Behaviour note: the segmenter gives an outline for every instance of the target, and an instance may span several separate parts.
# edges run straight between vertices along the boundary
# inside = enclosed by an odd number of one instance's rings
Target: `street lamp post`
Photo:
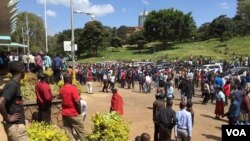
[[[75,43],[74,34],[74,26],[73,28],[74,20],[73,15],[74,13],[85,14],[88,16],[91,16],[91,21],[95,20],[95,16],[94,13],[85,12],[77,10],[73,10],[73,0],[70,0],[70,13],[71,17],[70,15],[71,19],[71,52],[72,60],[73,70],[75,70],[75,45],[74,41]]]

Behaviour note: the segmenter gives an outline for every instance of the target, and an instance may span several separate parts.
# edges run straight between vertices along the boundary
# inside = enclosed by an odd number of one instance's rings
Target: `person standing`
[[[186,90],[185,94],[187,98],[187,102],[190,101],[192,101],[192,98],[194,94],[195,89],[194,91],[194,85],[193,81],[189,79],[188,81],[187,79],[187,83]]]
[[[224,110],[225,96],[223,92],[222,91],[222,87],[220,87],[216,88],[220,91],[216,94],[216,101],[215,114],[215,116],[216,114],[215,119],[219,119],[221,118],[219,117],[224,115]]]
[[[110,88],[111,90],[114,89],[115,85],[115,76],[113,72],[110,78]]]
[[[61,68],[63,68],[63,64],[61,58],[60,59],[59,55],[55,55],[57,56],[53,59],[52,63],[52,67],[53,71],[54,79],[55,82],[59,82],[61,78],[60,79],[61,72]]]
[[[229,109],[227,113],[222,116],[227,116],[227,117],[229,120],[229,125],[237,125],[235,124],[239,121],[240,113],[240,104],[239,99],[237,99],[236,95],[231,95],[231,97],[232,101]]]
[[[223,91],[225,95],[225,105],[228,105],[228,99],[231,91],[230,86],[230,81],[229,80],[225,82],[227,83],[223,86]]]
[[[110,112],[115,111],[120,115],[123,115],[124,114],[123,107],[124,104],[123,99],[119,93],[118,93],[116,88],[114,88],[113,90],[112,88],[112,93],[113,93],[111,101],[111,105]]]
[[[172,108],[173,102],[172,100],[168,100],[167,103],[167,107],[165,108],[160,109],[159,113],[158,113],[157,117],[159,117],[159,141],[171,141],[171,138],[172,128],[175,127],[176,123],[176,113]]]
[[[245,92],[243,94],[243,98],[241,104],[241,108],[240,113],[241,111],[240,118],[240,122],[244,124],[250,124],[250,99],[249,90],[245,90]]]
[[[165,108],[165,104],[164,99],[163,89],[159,88],[158,87],[157,92],[155,96],[156,100],[153,103],[153,121],[155,126],[154,127],[154,141],[158,141],[159,139],[159,119],[160,118],[156,117],[158,113],[161,110],[159,109]]]
[[[166,98],[169,102],[170,99],[170,101],[174,99],[174,89],[171,82],[169,82],[169,85],[167,89],[166,90]]]
[[[46,74],[42,73],[43,74],[38,74],[38,79],[39,77],[40,81],[36,83],[35,90],[36,95],[37,99],[38,109],[38,121],[43,121],[49,123],[51,122],[51,106],[52,100],[53,98],[52,93],[48,80],[48,76]]]
[[[92,72],[90,68],[89,68],[86,75],[86,80],[87,84],[86,82],[87,89],[87,93],[89,94],[93,94],[92,83],[93,77],[92,76]]]
[[[45,69],[47,69],[51,66],[52,62],[51,64],[51,59],[49,55],[46,53],[44,57],[44,63]]]
[[[74,141],[75,140],[72,134],[72,128],[75,130],[81,141],[85,141],[85,131],[84,127],[83,118],[81,114],[81,109],[80,98],[79,93],[76,87],[72,85],[72,75],[68,74],[65,74],[63,78],[64,78],[64,86],[62,87],[61,88],[59,92],[62,100],[62,116],[64,127],[65,130],[70,141],[72,140]]]
[[[43,60],[41,56],[42,56],[42,53],[38,53],[36,57],[35,58],[36,72],[38,73],[42,73],[43,71]]]
[[[190,112],[191,113],[192,121],[192,126],[194,126],[194,111],[192,107],[193,107],[193,105],[192,101],[188,101],[186,107],[186,111]]]
[[[203,91],[202,92],[204,96],[202,104],[205,104],[203,105],[207,104],[210,98],[209,99],[210,93],[210,89],[209,85],[208,80],[205,80],[203,87]]]
[[[108,93],[108,76],[106,70],[105,73],[103,75],[103,87],[102,91],[103,93],[105,89],[106,93]]]
[[[181,101],[179,105],[180,107],[180,112],[179,110],[176,114],[177,123],[174,129],[175,133],[175,138],[176,136],[177,141],[187,141],[191,140],[192,132],[192,121],[191,112],[190,114],[187,110],[186,112],[185,106],[186,108],[186,104],[183,100],[182,103]]]
[[[8,141],[28,141],[28,137],[25,124],[25,120],[24,109],[21,92],[20,87],[20,80],[24,78],[25,74],[25,68],[24,64],[18,61],[14,61],[10,63],[9,64],[9,71],[12,75],[12,79],[6,83],[1,94],[0,99],[0,111],[4,121],[3,120],[3,125],[8,138]]]

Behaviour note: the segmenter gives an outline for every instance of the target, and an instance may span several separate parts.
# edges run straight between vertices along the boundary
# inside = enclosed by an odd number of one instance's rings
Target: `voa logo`
[[[246,136],[246,133],[244,129],[239,129],[241,130],[237,129],[226,129],[227,135],[229,136],[233,135],[234,136]]]

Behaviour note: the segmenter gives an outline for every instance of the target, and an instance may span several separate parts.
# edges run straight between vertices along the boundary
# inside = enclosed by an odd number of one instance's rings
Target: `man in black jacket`
[[[154,127],[154,141],[158,141],[159,139],[159,120],[158,122],[159,118],[157,116],[156,118],[158,111],[159,113],[160,109],[167,107],[165,105],[164,99],[165,97],[163,93],[163,89],[159,88],[157,90],[157,94],[155,96],[156,99],[153,104],[153,121],[155,126]]]
[[[159,120],[159,141],[171,141],[171,136],[172,128],[175,126],[176,122],[176,112],[172,109],[173,101],[169,100],[171,101],[167,101],[167,107],[160,110],[157,114],[158,119],[159,118],[158,122]]]

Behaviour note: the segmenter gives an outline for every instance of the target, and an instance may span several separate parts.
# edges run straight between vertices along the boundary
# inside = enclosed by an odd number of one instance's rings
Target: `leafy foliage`
[[[93,56],[97,56],[98,47],[99,49],[102,45],[104,40],[105,35],[107,35],[106,29],[105,31],[104,28],[100,22],[96,21],[92,21],[87,23],[86,23],[81,35],[80,40],[81,40],[79,50],[81,52],[88,50],[90,51]]]
[[[149,41],[154,41],[159,40],[165,43],[172,42],[181,42],[185,40],[188,40],[194,36],[195,31],[196,27],[195,28],[195,23],[192,16],[191,17],[191,13],[185,14],[181,11],[177,10],[173,9],[166,9],[157,11],[153,10],[154,11],[150,12],[147,18],[144,23],[145,35]]]
[[[129,131],[130,131],[128,126],[116,112],[111,112],[113,113],[108,113],[104,114],[96,113],[92,118],[93,123],[94,121],[94,126],[92,130],[92,134],[88,135],[87,138],[91,141],[127,141],[129,137]]]
[[[36,99],[35,90],[35,85],[37,81],[37,77],[36,74],[32,73],[26,73],[25,76],[25,78],[21,80],[21,93],[24,101],[34,100]],[[59,92],[59,86],[56,84],[50,84],[51,89],[53,96],[58,96]],[[51,74],[51,71],[47,70],[49,71],[44,71],[49,75],[52,75],[53,73]]]
[[[43,51],[45,50],[44,45],[45,47],[45,31],[43,22],[42,18],[32,13],[27,13],[28,20],[29,24],[29,29],[27,29],[26,22],[26,13],[24,12],[22,12],[17,15],[17,25],[18,25],[15,31],[11,36],[12,36],[12,40],[16,42],[21,43],[27,44],[27,37],[29,34],[30,42],[30,51],[33,52],[37,52],[43,50]]]
[[[27,130],[29,139],[29,141],[69,141],[69,140],[64,130],[59,129],[55,127],[55,126],[51,124],[47,124],[43,122],[32,122],[30,126],[29,126]]]
[[[215,37],[219,38],[217,37],[221,38],[224,32],[228,32],[232,34],[233,34],[234,29],[234,25],[232,19],[227,17],[225,16],[227,15],[222,15],[214,19],[210,25],[210,27],[211,37]]]
[[[118,37],[113,37],[111,40],[111,46],[116,48],[121,47],[122,47],[122,40]]]

